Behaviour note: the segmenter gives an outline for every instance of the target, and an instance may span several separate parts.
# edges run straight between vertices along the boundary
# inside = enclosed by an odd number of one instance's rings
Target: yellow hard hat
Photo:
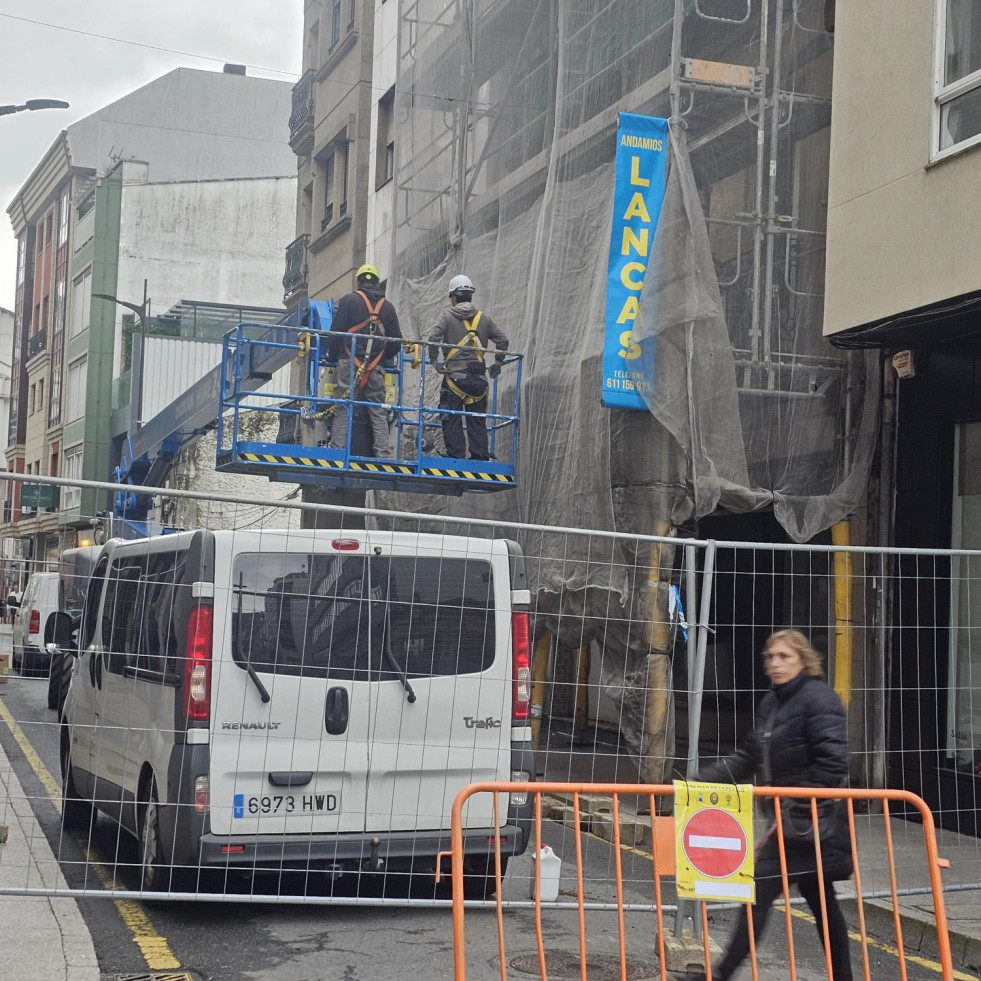
[[[358,270],[356,276],[357,280],[371,280],[378,282],[380,278],[377,268],[370,264],[363,264]]]

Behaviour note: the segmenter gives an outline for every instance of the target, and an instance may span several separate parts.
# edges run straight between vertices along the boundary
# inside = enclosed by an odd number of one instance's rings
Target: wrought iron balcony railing
[[[285,271],[282,281],[286,298],[299,291],[306,289],[308,278],[308,246],[309,236],[304,234],[288,245],[286,249]]]

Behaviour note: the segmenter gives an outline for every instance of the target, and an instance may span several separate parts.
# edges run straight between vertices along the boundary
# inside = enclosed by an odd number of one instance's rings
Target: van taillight
[[[29,625],[29,634],[36,634],[40,632],[40,611],[36,609],[32,609],[30,614]]]
[[[530,718],[532,684],[528,614],[524,612],[512,613],[512,620],[513,692],[512,717],[514,721],[524,721]]]
[[[199,605],[193,608],[188,619],[184,673],[184,692],[185,712],[188,720],[199,721],[208,721],[210,714],[210,681],[213,629],[213,612],[210,606]]]

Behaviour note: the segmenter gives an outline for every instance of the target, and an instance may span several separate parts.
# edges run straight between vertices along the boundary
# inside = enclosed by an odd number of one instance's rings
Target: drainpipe
[[[895,559],[892,555],[882,555],[873,580],[875,592],[875,642],[870,660],[869,685],[872,695],[869,704],[868,723],[868,782],[870,787],[884,787],[886,783],[886,685],[889,673],[892,639],[889,622],[892,605],[892,581]],[[896,376],[892,368],[890,354],[886,352],[883,362],[883,388],[876,540],[875,544],[881,547],[892,546],[895,499],[895,451],[897,436],[897,410],[898,396]]]
[[[854,640],[853,601],[853,575],[852,554],[847,551],[835,551],[833,557],[835,629],[834,688],[847,709],[852,699],[852,671]],[[832,525],[832,544],[836,546],[851,546],[851,522],[847,518]]]

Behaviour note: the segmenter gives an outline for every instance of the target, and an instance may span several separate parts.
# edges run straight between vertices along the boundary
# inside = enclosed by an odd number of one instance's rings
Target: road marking
[[[139,948],[150,970],[158,971],[179,969],[181,965],[169,946],[167,940],[156,931],[140,904],[136,901],[119,899],[113,901],[122,920],[131,933],[133,941]],[[29,765],[36,775],[58,813],[62,812],[61,787],[55,780],[6,706],[0,701],[0,718],[7,726]],[[110,892],[124,888],[116,880],[111,870],[99,861],[84,838],[78,834],[74,836],[86,855],[87,862],[103,886]]]
[[[909,953],[905,951],[904,956],[907,961],[939,974],[943,973],[942,965],[938,962]],[[899,952],[896,946],[884,943],[867,936],[866,941],[868,946],[898,958]],[[956,981],[978,981],[977,976],[953,969],[952,976]],[[813,915],[791,907],[791,914],[796,917],[812,923],[816,922]],[[848,935],[852,939],[861,943],[862,939],[860,932],[848,930]],[[782,903],[778,903],[774,906],[782,906]]]

